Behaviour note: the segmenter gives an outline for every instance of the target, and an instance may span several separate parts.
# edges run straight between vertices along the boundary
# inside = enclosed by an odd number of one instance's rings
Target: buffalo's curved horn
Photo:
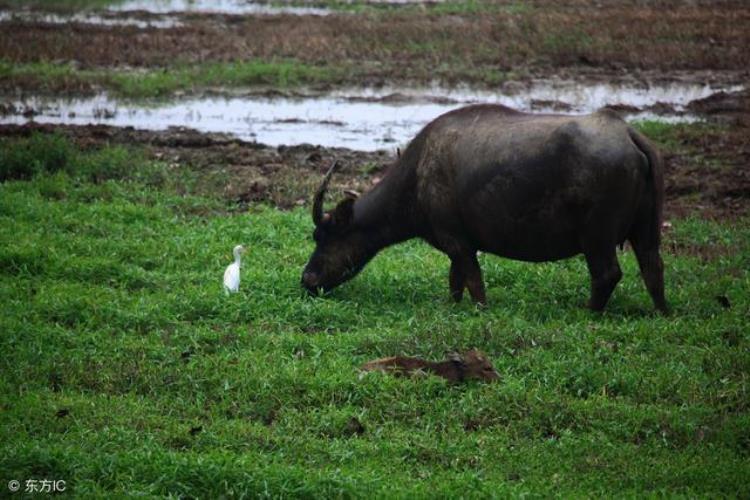
[[[333,174],[339,167],[339,162],[334,160],[333,164],[329,169],[322,181],[314,196],[312,210],[312,218],[315,225],[319,225],[323,218],[323,202],[328,185]]]

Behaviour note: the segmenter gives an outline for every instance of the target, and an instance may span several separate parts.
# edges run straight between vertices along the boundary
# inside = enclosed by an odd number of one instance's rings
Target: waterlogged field
[[[624,275],[604,315],[584,310],[589,281],[582,258],[548,264],[525,264],[482,255],[490,305],[484,310],[447,301],[447,258],[415,241],[384,251],[352,282],[317,300],[302,295],[298,282],[312,245],[308,209],[284,211],[258,204],[243,212],[220,197],[194,195],[197,172],[150,161],[137,150],[113,147],[81,151],[59,135],[37,135],[22,139],[2,139],[0,149],[0,231],[0,480],[63,479],[68,491],[80,496],[145,495],[210,498],[220,496],[389,497],[500,497],[520,494],[578,496],[666,494],[748,497],[750,470],[749,370],[750,228],[745,219],[721,222],[676,218],[665,237],[666,280],[673,313],[669,318],[654,314],[630,250],[619,253]],[[360,377],[356,368],[365,361],[388,355],[417,355],[432,359],[475,346],[486,351],[502,377],[498,383],[453,385],[434,377],[408,379],[376,374]],[[220,277],[237,242],[249,246],[240,294],[225,297]]]

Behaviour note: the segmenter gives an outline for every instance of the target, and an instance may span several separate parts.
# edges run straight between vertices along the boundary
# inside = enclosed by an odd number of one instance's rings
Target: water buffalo
[[[603,110],[584,116],[526,114],[500,105],[472,105],[443,114],[423,128],[393,164],[379,184],[361,196],[348,196],[331,211],[323,212],[323,198],[337,163],[331,167],[314,196],[312,214],[316,247],[303,271],[302,284],[309,292],[331,289],[355,276],[382,248],[418,236],[448,255],[451,261],[449,281],[452,298],[459,302],[466,287],[474,301],[485,304],[486,296],[476,252],[480,250],[513,259],[535,262],[560,260],[583,253],[591,276],[590,309],[602,311],[621,276],[615,248],[628,240],[635,252],[645,284],[657,309],[666,312],[662,260],[659,253],[663,195],[663,166],[659,155],[643,136],[631,128],[612,111]]]

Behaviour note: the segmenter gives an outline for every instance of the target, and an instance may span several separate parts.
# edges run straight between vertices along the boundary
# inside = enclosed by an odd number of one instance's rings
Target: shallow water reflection
[[[130,126],[143,129],[160,130],[175,126],[188,127],[204,132],[228,133],[245,140],[256,141],[274,146],[307,143],[361,150],[371,150],[392,148],[408,141],[428,122],[443,113],[469,103],[500,103],[520,110],[542,112],[588,113],[607,105],[631,106],[627,119],[644,119],[658,117],[649,107],[660,107],[658,119],[670,121],[695,121],[696,117],[684,113],[685,107],[692,100],[706,97],[719,90],[741,90],[740,86],[720,89],[699,85],[676,85],[646,88],[620,87],[604,85],[569,85],[557,82],[536,84],[517,92],[498,93],[465,89],[372,89],[342,90],[328,94],[305,97],[271,97],[265,96],[193,98],[169,102],[138,101],[134,102],[119,100],[104,94],[91,98],[70,99],[34,97],[22,100],[6,100],[8,112],[0,118],[0,122],[21,124],[32,120],[45,123],[80,124],[102,123],[115,126]]]

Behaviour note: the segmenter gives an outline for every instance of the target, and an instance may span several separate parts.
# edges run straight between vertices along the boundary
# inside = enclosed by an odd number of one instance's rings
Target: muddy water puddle
[[[499,103],[524,111],[544,112],[587,113],[605,106],[617,105],[628,119],[657,119],[671,121],[696,121],[698,117],[685,113],[686,106],[693,100],[704,98],[716,92],[742,90],[741,86],[719,88],[685,84],[645,88],[604,85],[576,85],[557,82],[535,84],[515,91],[509,90],[502,93],[461,89],[371,89],[343,90],[328,94],[290,97],[249,96],[239,97],[204,97],[162,103],[121,101],[106,95],[75,99],[32,97],[23,100],[1,99],[3,112],[0,123],[22,124],[32,121],[43,123],[82,125],[95,123],[151,130],[162,130],[172,127],[188,127],[202,132],[227,133],[244,140],[255,141],[273,146],[307,143],[366,151],[394,148],[407,142],[428,122],[443,113],[470,103]]]
[[[329,14],[331,10],[313,6],[287,5],[280,3],[253,2],[238,0],[129,0],[111,6],[109,10],[118,11],[142,11],[160,14],[171,12],[184,12],[220,14],[284,14],[311,15],[324,15]]]
[[[25,10],[8,10],[0,11],[0,21],[18,20],[26,22],[41,22],[54,24],[75,23],[111,26],[127,26],[165,28],[180,26],[179,22],[173,17],[145,20],[134,15],[146,13],[153,15],[206,14],[250,15],[268,15],[287,14],[305,16],[323,16],[331,14],[333,10],[319,6],[312,2],[229,0],[125,0],[108,6],[104,10],[86,11],[68,15]],[[359,3],[397,5],[411,5],[425,3],[438,3],[445,0],[365,0]],[[344,0],[342,3],[355,3]]]
[[[316,6],[316,2],[312,1],[308,2],[276,1],[271,2],[242,0],[127,0],[111,7],[112,10],[129,11],[145,11],[155,13],[178,12],[191,12],[237,14],[260,14],[287,13],[303,15],[327,15],[331,10]],[[341,4],[354,4],[409,5],[444,2],[446,0],[357,0],[342,0]]]
[[[37,10],[0,10],[0,22],[17,21],[32,23],[63,24],[72,23],[105,26],[133,26],[139,28],[170,28],[182,26],[178,18],[180,14],[220,14],[243,15],[275,15],[280,14],[325,16],[331,13],[330,9],[312,6],[230,0],[128,0],[121,3],[112,5],[103,10],[85,11],[68,14],[45,12]]]
[[[274,2],[239,0],[126,0],[99,10],[78,12],[74,14],[49,13],[32,10],[0,10],[0,22],[15,20],[17,21],[56,24],[74,23],[107,26],[134,26],[140,28],[169,28],[182,26],[176,16],[183,14],[271,15],[286,14],[305,16],[325,16],[331,14],[333,10],[318,6],[313,2]],[[366,0],[358,3],[397,5],[412,5],[426,3],[439,3],[445,0]],[[145,14],[161,16],[161,19],[143,19],[137,16]],[[338,13],[346,12],[339,9]],[[345,1],[341,3],[354,3]]]
[[[331,10],[312,5],[308,6],[300,5],[286,5],[282,3],[271,3],[235,0],[127,0],[121,3],[111,6],[109,10],[118,11],[144,11],[154,13],[168,13],[172,12],[189,13],[213,13],[243,15],[279,14],[283,13],[301,15],[328,15]]]
[[[0,22],[13,21],[18,21],[30,23],[63,24],[71,23],[82,24],[89,24],[101,26],[131,26],[139,28],[169,28],[182,26],[182,23],[172,16],[160,16],[159,18],[145,19],[123,15],[115,15],[104,13],[99,14],[90,12],[82,12],[68,15],[62,14],[27,11],[0,11]]]

